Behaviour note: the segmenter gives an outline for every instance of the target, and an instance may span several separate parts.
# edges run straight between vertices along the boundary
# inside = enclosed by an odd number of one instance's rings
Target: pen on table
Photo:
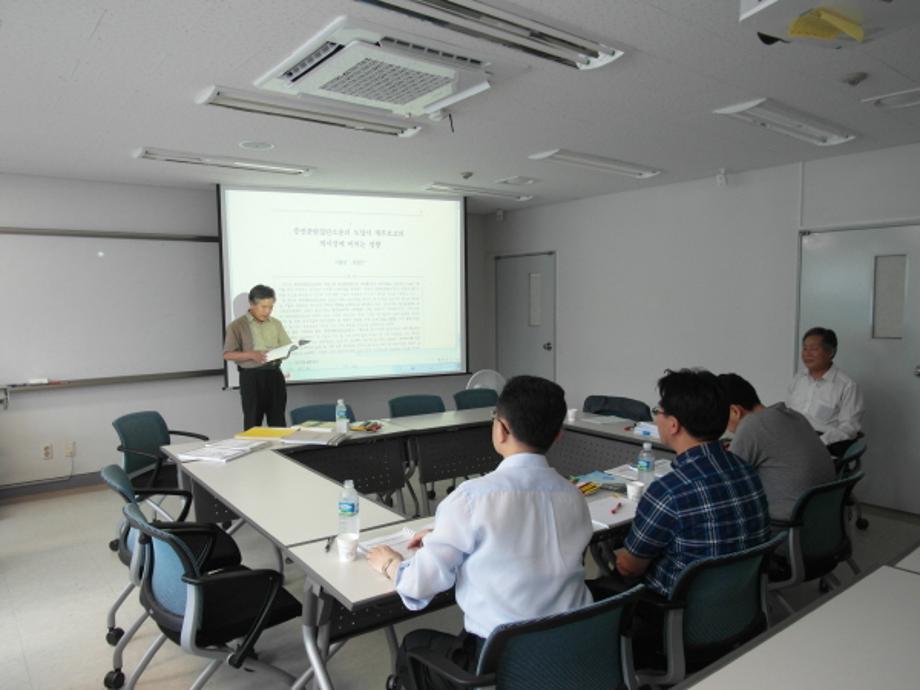
[[[330,551],[332,545],[335,539],[335,537],[334,536],[330,536],[326,541],[324,549],[325,553],[326,552]]]
[[[621,507],[622,506],[622,502],[618,501],[613,507],[610,512],[613,514],[617,513]]]

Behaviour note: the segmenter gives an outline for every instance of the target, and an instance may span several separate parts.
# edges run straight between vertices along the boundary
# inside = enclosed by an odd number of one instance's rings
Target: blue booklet
[[[591,482],[603,489],[625,493],[626,489],[626,478],[603,471],[594,471],[588,473],[572,477],[572,480],[578,483],[585,482]]]

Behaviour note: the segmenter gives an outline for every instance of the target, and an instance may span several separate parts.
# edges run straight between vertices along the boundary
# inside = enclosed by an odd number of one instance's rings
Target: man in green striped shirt
[[[271,316],[275,301],[275,293],[272,288],[260,284],[253,287],[249,293],[249,309],[247,313],[233,321],[227,328],[223,356],[224,360],[236,363],[239,370],[240,390],[244,419],[244,429],[262,425],[263,416],[268,426],[285,426],[286,390],[284,377],[280,369],[281,360],[266,361],[266,351],[279,346],[290,344],[291,340],[279,320]]]

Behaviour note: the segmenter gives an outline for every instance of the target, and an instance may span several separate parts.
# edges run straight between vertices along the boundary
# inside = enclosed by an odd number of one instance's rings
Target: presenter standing
[[[281,360],[267,361],[265,352],[279,346],[290,344],[291,340],[279,320],[271,316],[275,301],[275,291],[270,287],[259,284],[251,289],[248,296],[249,306],[247,313],[232,322],[226,330],[223,359],[236,363],[239,371],[240,390],[244,419],[244,429],[261,425],[264,416],[268,426],[285,426],[286,388],[284,377],[280,369]]]

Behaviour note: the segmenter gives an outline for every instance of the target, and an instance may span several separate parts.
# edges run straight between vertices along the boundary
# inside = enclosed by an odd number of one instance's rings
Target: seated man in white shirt
[[[856,383],[832,363],[837,350],[837,337],[833,330],[820,327],[815,327],[808,330],[803,337],[801,358],[806,370],[797,374],[787,392],[786,405],[804,415],[818,433],[832,455],[839,457],[859,434],[864,406],[862,395]]]
[[[395,581],[396,589],[407,609],[424,609],[435,595],[455,587],[456,602],[464,613],[464,631],[458,636],[430,630],[417,630],[407,635],[400,648],[398,678],[406,687],[414,688],[405,654],[415,649],[426,648],[445,655],[469,670],[474,670],[483,642],[498,625],[549,615],[589,605],[593,600],[584,582],[583,553],[592,535],[592,525],[586,502],[580,491],[548,465],[544,454],[560,434],[567,407],[561,386],[534,376],[517,376],[506,383],[493,414],[492,442],[503,460],[491,474],[462,483],[438,505],[433,530],[418,533],[410,545],[419,548],[414,557],[403,562],[399,554],[388,547],[377,547],[368,553],[369,566]],[[432,679],[431,687],[439,687],[440,678]]]

